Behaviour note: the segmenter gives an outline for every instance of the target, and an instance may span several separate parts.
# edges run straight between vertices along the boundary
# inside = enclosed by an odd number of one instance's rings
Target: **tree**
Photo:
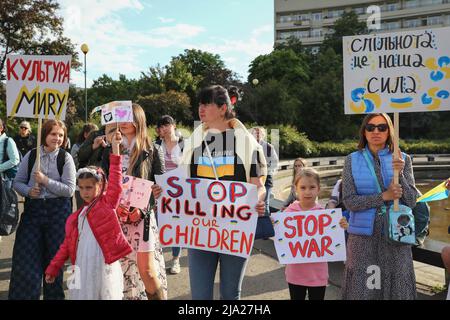
[[[177,122],[181,122],[187,125],[191,125],[193,120],[190,108],[190,100],[188,95],[183,92],[178,92],[172,90],[159,94],[154,94],[144,97],[140,96],[137,101],[143,108],[146,114],[147,122],[148,125],[157,123],[158,119],[163,115],[168,114],[172,116]]]
[[[366,34],[368,33],[366,23],[358,20],[358,16],[355,12],[351,11],[343,14],[341,18],[337,19],[334,24],[332,29],[332,33],[326,35],[322,45],[323,50],[325,50],[332,47],[337,54],[342,54],[342,37],[355,35]]]
[[[188,70],[192,75],[193,77],[198,79],[198,87],[201,88],[215,84],[226,86],[237,83],[237,74],[225,67],[225,64],[219,55],[195,49],[186,49],[183,54],[181,54],[173,58],[182,62],[186,65]]]
[[[63,36],[63,19],[56,14],[60,6],[56,1],[50,0],[2,0],[0,3],[0,77],[4,80],[4,68],[6,60],[6,55],[11,53],[24,54],[53,54],[57,55],[68,54],[72,55],[72,67],[77,69],[80,65],[77,53],[74,46],[69,39]]]
[[[303,54],[298,54],[290,48],[271,51],[273,52],[266,55],[261,55],[257,57],[251,62],[249,70],[248,82],[251,83],[253,79],[258,79],[259,83],[263,83],[271,79],[275,79],[282,82],[289,87],[294,83],[303,82],[307,81],[309,77],[309,68],[304,58]]]
[[[239,116],[243,121],[267,125],[270,124],[295,124],[300,102],[296,97],[290,94],[287,86],[281,81],[275,79],[271,79],[252,89],[248,87],[244,95],[242,103],[238,103],[236,108]]]

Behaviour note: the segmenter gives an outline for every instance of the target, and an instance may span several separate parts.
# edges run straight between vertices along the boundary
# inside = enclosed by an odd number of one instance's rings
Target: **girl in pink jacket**
[[[120,300],[123,296],[123,275],[119,260],[133,251],[121,229],[116,212],[122,191],[121,160],[119,153],[119,147],[122,139],[121,134],[118,130],[112,142],[112,148],[113,152],[110,156],[110,171],[109,180],[105,194],[106,180],[103,171],[95,167],[89,167],[80,169],[77,174],[77,183],[84,206],[67,218],[65,239],[52,261],[45,271],[47,283],[52,283],[58,275],[66,260],[70,257],[74,269],[68,280],[69,296],[71,300]]]
[[[310,300],[324,300],[326,288],[328,281],[328,266],[327,262],[319,262],[317,263],[293,264],[288,264],[285,271],[286,279],[288,283],[291,300],[305,300],[307,293]],[[283,212],[292,212],[318,210],[325,209],[321,205],[316,202],[320,191],[320,181],[319,174],[314,169],[306,168],[300,171],[295,180],[294,184],[296,188],[297,200],[287,207]],[[348,225],[345,218],[340,219],[340,226],[346,229]]]

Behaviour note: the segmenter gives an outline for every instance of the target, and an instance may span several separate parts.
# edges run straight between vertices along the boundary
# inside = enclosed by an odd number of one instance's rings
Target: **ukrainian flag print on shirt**
[[[213,157],[214,164],[217,172],[218,178],[225,176],[234,176],[235,172],[235,158],[232,156],[222,156],[218,157]],[[209,157],[202,156],[198,160],[197,172],[197,176],[207,178],[215,178],[214,171]]]

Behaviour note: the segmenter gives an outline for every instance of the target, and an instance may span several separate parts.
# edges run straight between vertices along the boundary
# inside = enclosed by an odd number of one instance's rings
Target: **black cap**
[[[158,128],[165,125],[170,124],[171,124],[175,125],[175,121],[171,116],[167,115],[164,115],[158,120],[157,125]]]

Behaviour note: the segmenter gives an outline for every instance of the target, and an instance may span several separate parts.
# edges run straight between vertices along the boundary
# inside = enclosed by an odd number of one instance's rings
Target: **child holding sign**
[[[74,266],[74,282],[69,285],[70,300],[120,300],[123,296],[123,275],[119,260],[133,251],[122,231],[116,215],[116,211],[122,191],[121,182],[121,159],[119,151],[119,147],[122,140],[120,132],[117,131],[112,142],[112,148],[113,152],[110,156],[110,172],[108,185],[103,170],[92,166],[80,169],[77,173],[77,182],[81,197],[86,204],[67,218],[65,239],[56,255],[47,268],[45,281],[52,284],[69,256]],[[106,186],[106,193],[103,192]]]
[[[292,300],[305,300],[307,292],[310,300],[324,300],[326,287],[328,280],[328,266],[327,262],[320,262],[318,263],[294,264],[286,264],[286,281],[288,282],[290,294]],[[324,209],[321,205],[316,202],[320,191],[320,178],[318,173],[314,169],[306,168],[299,172],[294,182],[296,189],[298,200],[294,202],[286,208],[285,212],[294,212],[301,211],[320,210]],[[340,226],[345,229],[348,225],[346,219],[343,217],[340,221]]]

